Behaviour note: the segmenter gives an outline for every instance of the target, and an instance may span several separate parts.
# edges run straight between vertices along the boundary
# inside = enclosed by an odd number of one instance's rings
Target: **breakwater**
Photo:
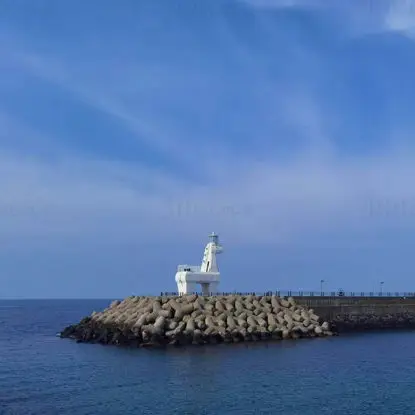
[[[313,309],[304,304],[297,303],[293,297],[283,298],[271,295],[256,296],[252,295],[234,295],[205,297],[196,295],[185,295],[187,296],[130,297],[122,301],[115,301],[106,309],[100,312],[95,312],[78,323],[65,328],[59,335],[64,338],[71,338],[79,342],[91,342],[105,344],[125,345],[137,347],[144,346],[230,343],[248,341],[292,339],[330,336],[334,334],[330,329],[330,324],[315,313]]]
[[[367,296],[332,297],[314,296],[301,296],[295,297],[296,302],[301,305],[308,307],[312,307],[321,318],[329,322],[333,330],[339,333],[345,332],[356,331],[402,329],[415,329],[415,298],[413,294],[410,296],[379,296],[375,297]]]

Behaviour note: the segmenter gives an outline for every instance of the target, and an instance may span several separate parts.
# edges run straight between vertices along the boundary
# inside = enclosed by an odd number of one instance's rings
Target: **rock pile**
[[[205,297],[194,295],[188,295],[179,297],[130,297],[122,301],[114,301],[108,308],[101,312],[95,312],[90,316],[85,318],[78,324],[67,327],[60,333],[61,337],[74,339],[80,342],[94,342],[98,343],[135,346],[202,344],[210,343],[254,341],[269,339],[296,339],[306,337],[320,337],[333,335],[328,322],[322,322],[312,309],[297,305],[293,298],[281,298],[274,296],[234,295]]]

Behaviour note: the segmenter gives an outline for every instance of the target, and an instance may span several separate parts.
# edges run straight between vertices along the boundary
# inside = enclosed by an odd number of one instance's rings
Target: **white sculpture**
[[[216,254],[222,253],[223,249],[218,240],[218,235],[212,233],[209,237],[209,241],[205,248],[201,267],[199,266],[179,265],[176,274],[175,279],[177,284],[179,295],[189,294],[198,292],[199,284],[201,287],[202,295],[209,295],[217,293],[220,280],[220,275],[217,264],[216,258]]]

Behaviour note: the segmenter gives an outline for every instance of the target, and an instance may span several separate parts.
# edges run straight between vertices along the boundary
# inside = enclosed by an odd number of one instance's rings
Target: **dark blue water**
[[[113,347],[77,343],[55,337],[56,332],[69,323],[76,322],[82,317],[107,306],[108,301],[60,301],[0,301],[0,414],[78,414],[213,414],[343,414],[369,415],[413,414],[415,410],[415,332],[402,332],[348,336],[337,338],[218,346],[163,350],[124,349]]]

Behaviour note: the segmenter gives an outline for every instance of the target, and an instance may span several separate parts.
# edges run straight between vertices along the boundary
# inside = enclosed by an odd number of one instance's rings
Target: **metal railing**
[[[213,296],[219,296],[240,295],[245,296],[249,295],[258,296],[270,296],[275,295],[279,297],[318,297],[337,298],[345,297],[368,298],[374,297],[391,298],[400,298],[415,297],[415,292],[359,292],[331,291],[327,292],[311,291],[285,291],[275,290],[277,291],[255,292],[224,292],[209,294]],[[161,292],[160,296],[179,296],[179,292]],[[202,295],[202,292],[195,292],[191,294]]]

